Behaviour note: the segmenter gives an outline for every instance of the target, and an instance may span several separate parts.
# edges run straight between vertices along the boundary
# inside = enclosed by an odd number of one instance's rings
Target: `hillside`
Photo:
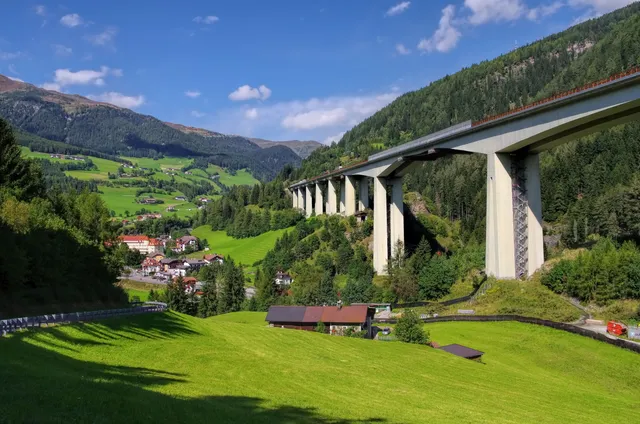
[[[483,365],[423,346],[346,338],[301,331],[268,328],[261,313],[234,313],[204,320],[173,313],[140,316],[19,333],[0,340],[3,359],[0,364],[0,400],[0,416],[9,422],[87,422],[99,417],[106,422],[203,422],[234,423],[338,423],[367,422],[409,423],[615,423],[636,421],[640,374],[636,366],[637,354],[586,338],[546,328],[514,323],[447,323],[427,325],[433,339],[442,344],[463,343],[485,352]]]
[[[76,95],[70,95],[42,89],[30,84],[14,81],[0,74],[0,117],[7,119],[16,129],[50,140],[91,149],[108,154],[153,157],[161,155],[203,157],[213,164],[234,169],[249,168],[258,179],[270,179],[285,166],[299,164],[300,158],[289,148],[278,146],[262,149],[244,137],[219,134],[214,138],[200,130],[186,130],[187,127],[166,124],[153,117],[136,113],[130,110],[95,101]]]
[[[419,90],[407,93],[346,133],[336,146],[312,153],[293,177],[306,178],[369,155],[379,150],[397,145],[470,119],[475,120],[511,109],[568,89],[605,77],[640,63],[640,4],[636,3],[596,19],[591,20],[539,41],[447,76]],[[541,158],[543,217],[547,220],[567,224],[557,231],[579,242],[592,232],[614,236],[627,233],[623,222],[615,222],[624,214],[623,205],[612,192],[619,185],[627,185],[640,173],[640,124],[633,123],[547,151]],[[486,157],[479,155],[465,155],[440,159],[419,167],[405,178],[407,189],[421,193],[427,199],[430,210],[445,218],[462,221],[464,239],[484,240],[486,165]],[[578,236],[574,237],[574,222]]]
[[[292,150],[299,156],[303,159],[305,159],[314,151],[323,146],[322,143],[317,142],[312,140],[306,141],[295,140],[283,141],[273,141],[257,138],[248,139],[262,148],[266,148],[271,147],[277,145],[288,147]]]

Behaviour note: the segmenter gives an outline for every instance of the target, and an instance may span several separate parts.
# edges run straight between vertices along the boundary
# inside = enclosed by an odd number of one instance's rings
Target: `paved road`
[[[606,336],[611,339],[616,339],[619,338],[608,333],[607,332],[607,326],[605,325],[578,325],[578,328],[579,327],[605,335]],[[628,339],[623,339],[625,340],[636,344],[640,346],[640,342]]]
[[[126,279],[145,283],[161,285],[166,285],[168,281],[155,279],[149,276],[143,276],[141,272],[137,272],[133,271],[130,275],[121,275],[118,279]]]

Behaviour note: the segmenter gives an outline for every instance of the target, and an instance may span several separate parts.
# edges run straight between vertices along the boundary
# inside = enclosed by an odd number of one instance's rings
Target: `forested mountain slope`
[[[614,74],[640,63],[640,4],[636,3],[607,15],[578,25],[489,61],[483,62],[437,81],[422,89],[405,94],[348,132],[337,145],[313,152],[293,178],[309,177],[385,148],[397,145],[470,119],[475,120],[521,106],[554,93]],[[640,184],[631,183],[640,173],[640,124],[633,123],[574,142],[543,154],[542,161],[543,212],[545,220],[554,221],[566,217],[564,237],[578,242],[590,233],[597,232],[615,236],[622,234],[637,235],[632,226],[632,219],[622,209],[623,201],[640,192]],[[421,192],[429,202],[432,211],[448,218],[462,220],[465,236],[482,240],[484,236],[486,159],[480,155],[448,157],[425,165],[406,177],[405,182],[408,190]]]
[[[22,131],[50,140],[87,148],[109,154],[155,157],[159,155],[208,157],[211,163],[233,169],[249,168],[258,179],[270,179],[287,164],[297,165],[301,160],[292,150],[282,146],[266,149],[261,148],[244,137],[202,131],[187,131],[188,127],[165,123],[153,117],[136,113],[130,110],[99,102],[75,95],[70,95],[42,89],[29,84],[15,81],[0,75],[0,116]]]

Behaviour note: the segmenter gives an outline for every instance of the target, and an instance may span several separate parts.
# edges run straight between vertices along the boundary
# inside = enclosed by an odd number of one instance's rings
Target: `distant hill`
[[[47,90],[0,75],[0,116],[22,131],[50,140],[114,155],[136,156],[140,157],[177,156],[204,157],[211,163],[230,169],[250,169],[253,175],[262,180],[272,179],[285,165],[299,166],[300,157],[289,148],[278,146],[263,149],[244,137],[229,135],[163,122],[151,116],[139,114],[127,109],[91,100],[82,96],[66,94]]]
[[[262,148],[273,147],[271,146],[279,145],[288,147],[292,150],[299,156],[303,159],[305,159],[314,151],[319,148],[323,146],[322,143],[315,141],[311,140],[305,141],[296,140],[280,141],[273,141],[257,138],[249,138],[249,140],[253,142]]]

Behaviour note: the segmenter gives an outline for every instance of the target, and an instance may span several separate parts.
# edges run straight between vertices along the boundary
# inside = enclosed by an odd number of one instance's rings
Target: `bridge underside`
[[[322,199],[326,191],[328,196],[326,212],[350,215],[369,207],[369,179],[373,179],[374,241],[374,267],[378,274],[385,274],[388,257],[392,254],[397,242],[404,240],[402,189],[402,177],[424,161],[432,161],[448,155],[478,153],[487,155],[486,274],[505,279],[532,275],[544,263],[539,158],[538,153],[589,134],[640,118],[640,73],[632,78],[580,96],[551,103],[533,111],[477,125],[467,123],[374,155],[363,163],[304,184],[294,190],[294,206],[305,210],[308,217],[313,213],[311,192],[314,185],[316,194],[315,214],[325,213]],[[338,190],[345,206],[337,210],[335,197]],[[339,185],[332,180],[342,181]],[[356,183],[358,187],[356,201]]]

